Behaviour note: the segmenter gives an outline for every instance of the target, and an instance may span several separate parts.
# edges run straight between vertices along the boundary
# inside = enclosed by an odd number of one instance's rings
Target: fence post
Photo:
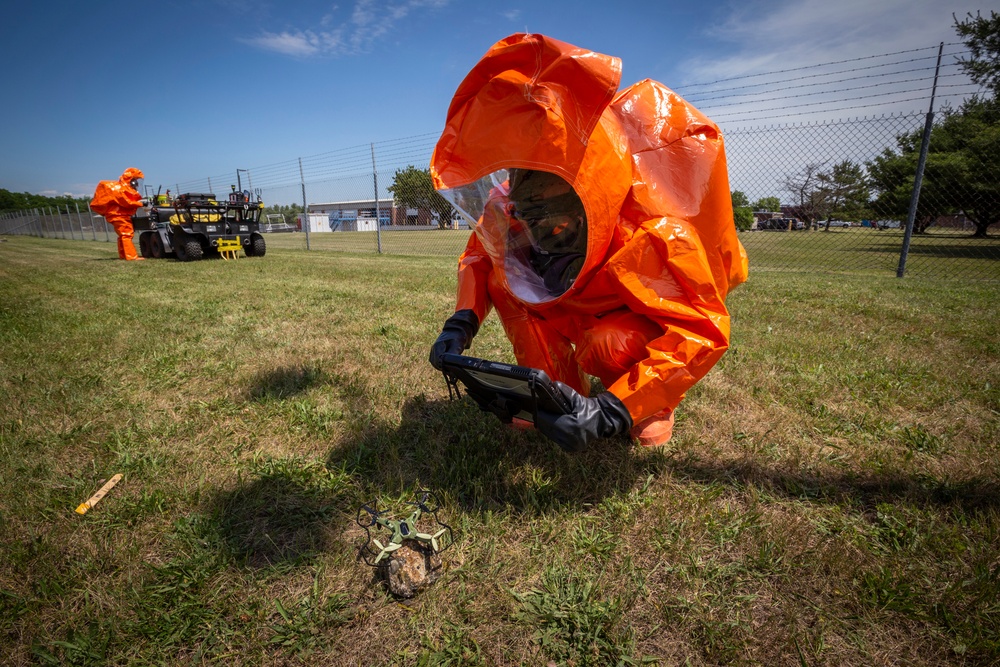
[[[69,204],[66,204],[66,222],[69,223],[71,230],[73,226],[73,215],[69,211]],[[80,220],[81,219],[77,218],[76,223],[80,228],[80,240],[83,241],[83,225],[80,224]],[[74,234],[73,239],[77,238]]]
[[[77,214],[78,220],[80,220],[81,232],[83,231],[83,225],[82,216],[80,211],[78,202],[75,203]],[[92,234],[92,239],[96,242],[96,229],[93,224],[93,220],[91,218]]]
[[[378,255],[382,253],[382,246],[380,230],[381,226],[380,221],[380,210],[378,194],[378,188],[376,162],[373,143],[370,143],[373,169],[374,194],[375,198],[376,222],[377,248]]]
[[[58,220],[59,223],[61,239],[65,240],[66,235],[65,228],[61,216]],[[52,218],[51,212],[49,208],[45,206],[45,214],[47,218]],[[55,225],[55,219],[52,220],[53,228]]]
[[[897,278],[902,278],[904,274],[916,216],[922,182],[933,124],[934,113],[933,109],[944,42],[940,42],[939,49],[928,113],[927,112],[920,151],[909,208],[906,227],[897,270]]]
[[[71,240],[75,240],[75,231],[72,227],[72,221],[68,215],[68,206],[67,209],[67,215],[66,226],[69,228]],[[62,219],[62,213],[60,208],[56,205],[56,211],[57,209],[61,221]]]
[[[102,215],[102,220],[104,223],[105,239],[106,243],[110,241],[108,233],[108,226],[106,220],[104,220]],[[90,204],[88,202],[88,211],[91,218],[92,224],[96,224],[94,215],[93,211],[90,207]]]
[[[309,231],[310,221],[307,206],[306,192],[304,180],[304,175],[301,157],[297,159],[300,171],[300,181],[302,194],[303,212],[302,224],[305,230],[307,251],[311,249],[310,244],[310,238]]]

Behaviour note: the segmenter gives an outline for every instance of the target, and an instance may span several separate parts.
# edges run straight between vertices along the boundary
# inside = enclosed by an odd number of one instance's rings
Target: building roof
[[[376,199],[366,199],[364,200],[355,200],[335,202],[317,203],[311,203],[307,205],[310,210],[323,209],[361,208],[368,208],[376,206]],[[378,205],[392,206],[394,200],[392,198],[378,199]]]

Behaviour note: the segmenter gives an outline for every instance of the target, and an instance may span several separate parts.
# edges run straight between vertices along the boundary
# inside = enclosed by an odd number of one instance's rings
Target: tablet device
[[[509,423],[515,418],[534,423],[539,409],[557,414],[568,414],[572,409],[565,397],[557,391],[553,382],[543,370],[495,362],[463,355],[446,353],[441,355],[442,369],[449,387],[449,395],[453,390],[460,396],[458,382],[463,384],[467,394],[474,399],[481,409],[496,414],[504,423]]]

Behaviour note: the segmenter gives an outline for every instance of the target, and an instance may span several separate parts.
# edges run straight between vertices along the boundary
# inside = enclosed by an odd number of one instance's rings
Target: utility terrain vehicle
[[[227,201],[218,201],[213,193],[183,193],[171,200],[158,194],[152,198],[145,215],[133,216],[133,224],[139,236],[142,257],[155,258],[174,256],[181,261],[194,261],[213,253],[232,254],[241,249],[249,257],[263,257],[266,251],[266,244],[260,229],[260,217],[263,206],[259,192],[255,197],[247,190],[239,191],[234,185]]]

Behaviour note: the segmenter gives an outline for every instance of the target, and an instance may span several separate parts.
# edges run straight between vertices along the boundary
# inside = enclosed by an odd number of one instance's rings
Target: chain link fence
[[[734,202],[740,236],[755,270],[829,271],[899,273],[918,160],[913,145],[919,146],[927,114],[916,113],[829,122],[734,130],[726,133],[731,189],[746,196]],[[979,192],[979,183],[1000,183],[1000,156],[985,161],[975,179],[962,182],[932,155],[916,201],[914,227],[905,262],[905,275],[1000,280],[1000,236],[988,236],[971,214],[973,209],[1000,210],[1000,200],[995,193]]]
[[[81,208],[79,204],[34,208],[0,214],[0,234],[11,235],[25,235],[49,238],[111,242],[118,241],[114,230],[103,217],[93,213],[89,208]]]
[[[914,227],[904,266],[906,276],[1000,280],[1000,234],[983,222],[1000,209],[1000,156],[988,156],[972,168],[935,158],[933,140],[918,199],[912,197],[918,161],[917,153],[927,114],[913,113],[810,123],[724,129],[737,228],[750,259],[752,271],[780,270],[807,273],[847,272],[869,274],[900,274],[908,212],[914,208]],[[257,194],[265,203],[269,247],[324,251],[459,256],[471,232],[431,186],[428,168],[436,133],[393,141],[359,146],[251,170],[237,169],[233,174],[173,184],[174,192],[218,192],[220,197],[237,188]],[[116,236],[102,218],[84,210],[63,207],[10,213],[0,216],[0,233],[95,241],[114,241]]]

